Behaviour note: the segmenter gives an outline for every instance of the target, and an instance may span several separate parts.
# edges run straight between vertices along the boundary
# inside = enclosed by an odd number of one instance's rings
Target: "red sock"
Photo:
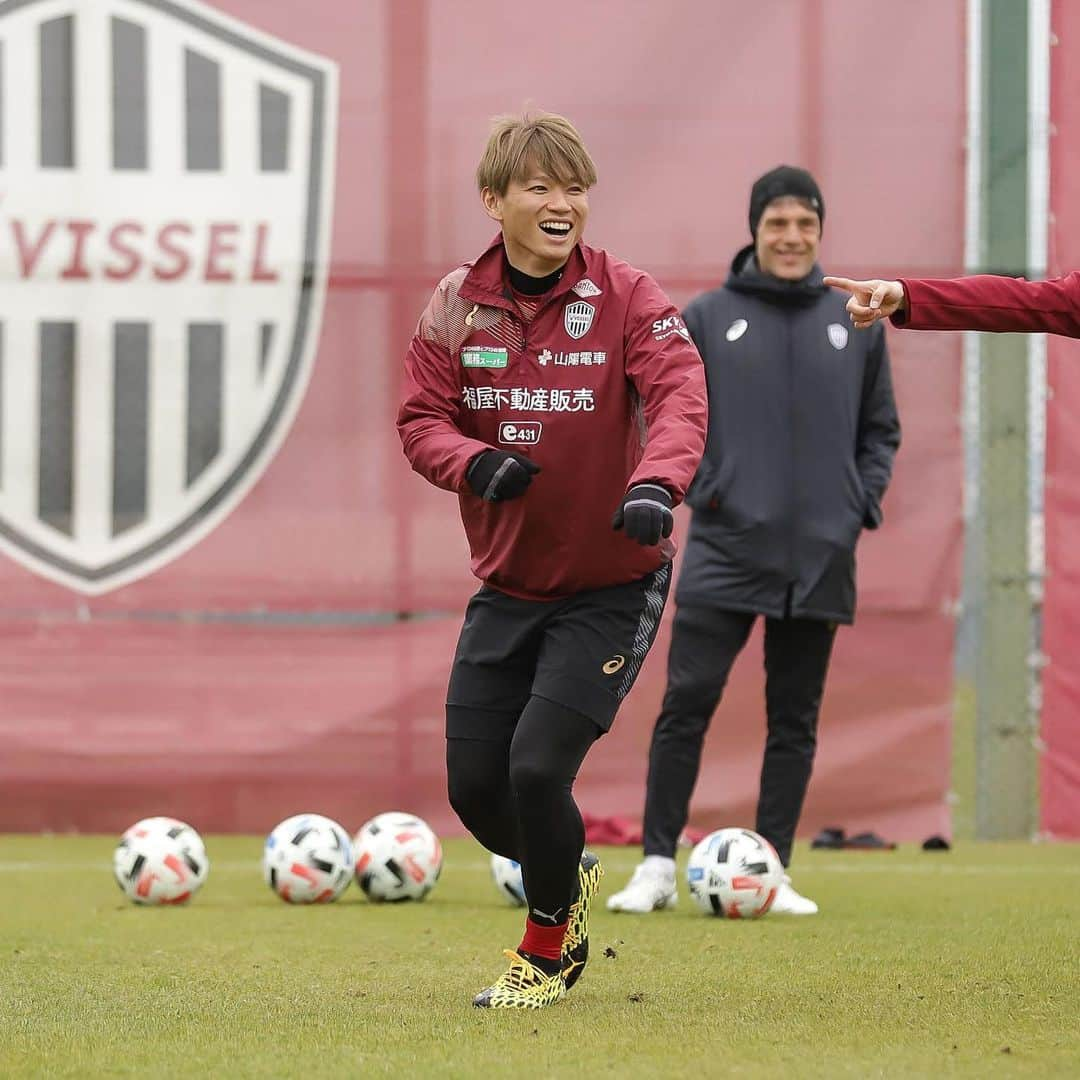
[[[552,960],[560,960],[563,941],[567,928],[567,922],[554,926],[548,926],[536,923],[531,918],[527,918],[524,936],[519,947],[519,951]]]

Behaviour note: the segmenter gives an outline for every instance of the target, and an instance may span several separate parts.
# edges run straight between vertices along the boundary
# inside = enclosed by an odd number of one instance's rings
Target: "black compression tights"
[[[572,795],[573,782],[586,753],[602,730],[586,716],[544,699],[532,696],[515,725],[506,717],[506,738],[487,740],[448,738],[447,747],[449,801],[467,828],[487,849],[521,862],[530,911],[556,916],[553,922],[564,922],[567,908],[577,889],[577,866],[584,844],[584,825]]]

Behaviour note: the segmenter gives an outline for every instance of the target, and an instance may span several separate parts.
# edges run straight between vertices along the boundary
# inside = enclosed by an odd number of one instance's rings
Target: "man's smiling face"
[[[803,199],[792,197],[774,199],[765,209],[758,224],[755,240],[757,262],[762,271],[782,280],[800,281],[810,273],[817,259],[822,232],[820,215]]]
[[[589,209],[587,188],[581,182],[557,180],[531,168],[524,178],[512,180],[502,196],[486,187],[481,194],[487,213],[501,225],[508,260],[516,269],[535,277],[547,276],[564,265],[583,232]]]

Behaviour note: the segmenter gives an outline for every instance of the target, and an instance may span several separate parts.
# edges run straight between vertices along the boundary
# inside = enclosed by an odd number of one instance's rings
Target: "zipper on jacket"
[[[507,298],[514,308],[510,314],[517,318],[520,326],[522,343],[521,351],[522,357],[527,349],[531,327],[554,301],[562,298],[553,295],[537,308],[530,321],[526,319],[512,292]]]
[[[798,581],[798,575],[796,566],[794,537],[797,514],[796,510],[797,486],[795,479],[795,436],[796,432],[795,419],[795,359],[793,347],[794,336],[792,324],[794,315],[790,308],[785,313],[784,327],[787,338],[786,346],[787,366],[788,425],[789,439],[789,467],[786,471],[788,488],[786,537],[789,595],[793,601],[793,590]]]

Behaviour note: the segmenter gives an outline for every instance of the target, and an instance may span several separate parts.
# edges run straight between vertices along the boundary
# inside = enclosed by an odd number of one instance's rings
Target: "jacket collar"
[[[816,263],[806,277],[798,281],[786,281],[765,273],[758,266],[753,245],[749,245],[739,251],[733,260],[726,287],[734,291],[756,296],[765,301],[782,306],[802,306],[813,304],[829,291],[823,282],[823,270]]]
[[[467,300],[512,311],[517,310],[510,296],[510,286],[505,273],[503,239],[500,231],[494,238],[487,248],[472,264],[459,290],[459,296]],[[587,272],[587,262],[581,244],[577,243],[571,253],[562,276],[550,294],[549,300],[554,300],[569,291]]]

